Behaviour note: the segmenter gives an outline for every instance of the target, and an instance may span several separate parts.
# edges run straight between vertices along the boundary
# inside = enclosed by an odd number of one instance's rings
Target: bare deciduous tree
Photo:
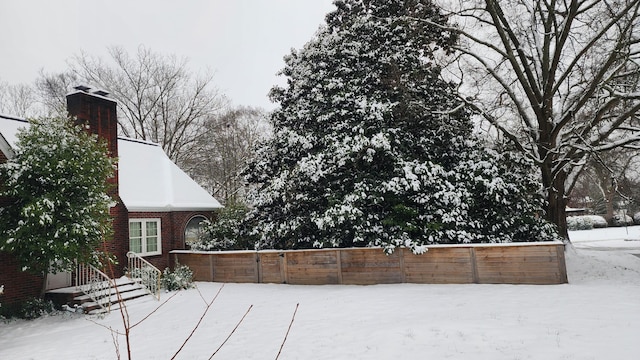
[[[210,118],[206,121],[204,135],[199,137],[197,141],[198,153],[184,164],[186,170],[214,196],[225,204],[238,203],[244,203],[244,197],[246,193],[246,186],[242,173],[255,152],[255,145],[269,133],[264,111],[254,108],[241,106],[229,109],[219,116]]]
[[[36,103],[36,95],[33,89],[29,86],[25,84],[10,84],[0,81],[0,113],[2,114],[23,117],[34,117],[39,115],[39,108]]]
[[[35,91],[37,95],[38,101],[44,109],[44,112],[49,116],[67,116],[67,104],[66,95],[72,90],[74,86],[80,85],[83,81],[77,75],[70,71],[58,73],[47,73],[43,70],[41,70],[38,77],[35,81]]]
[[[572,191],[569,206],[580,207],[589,207],[606,219],[609,223],[613,223],[613,219],[620,206],[624,206],[628,210],[634,211],[638,206],[638,196],[637,185],[640,179],[638,172],[640,168],[640,154],[634,149],[619,148],[608,152],[594,155],[584,167]]]
[[[640,108],[640,93],[638,89],[638,78],[640,54],[640,0],[504,0],[442,0],[442,7],[449,10],[452,25],[448,28],[460,36],[456,61],[448,67],[450,74],[457,76],[464,99],[487,121],[518,149],[537,163],[548,201],[546,219],[558,225],[560,232],[568,241],[565,206],[578,174],[591,155],[616,148],[633,146],[640,138],[640,125],[636,114]]]
[[[82,53],[74,57],[70,62],[72,73],[90,85],[99,86],[110,92],[119,103],[119,119],[122,133],[126,136],[156,142],[160,144],[171,159],[180,165],[189,160],[199,139],[205,132],[204,128],[206,120],[217,115],[226,105],[227,101],[212,84],[213,76],[209,74],[195,76],[187,69],[187,61],[172,55],[164,56],[141,46],[133,57],[120,47],[109,48],[110,61],[107,62],[101,58]]]

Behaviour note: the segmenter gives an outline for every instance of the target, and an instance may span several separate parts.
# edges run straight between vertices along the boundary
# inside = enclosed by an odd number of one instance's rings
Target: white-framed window
[[[130,219],[129,224],[129,239],[130,243],[129,250],[143,256],[152,255],[160,255],[162,251],[161,248],[161,221],[158,217],[153,219]]]

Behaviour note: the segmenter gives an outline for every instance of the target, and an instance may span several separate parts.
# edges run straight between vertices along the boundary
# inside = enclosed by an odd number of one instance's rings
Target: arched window
[[[203,231],[203,227],[205,220],[207,219],[203,216],[198,215],[191,218],[187,224],[185,230],[185,245],[189,246],[198,240]]]

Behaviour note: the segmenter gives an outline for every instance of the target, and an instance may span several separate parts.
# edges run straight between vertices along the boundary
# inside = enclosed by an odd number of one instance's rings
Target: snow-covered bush
[[[639,225],[640,225],[640,212],[638,212],[634,214],[633,217],[634,224]]]
[[[613,216],[612,221],[612,226],[620,227],[623,226],[629,226],[634,225],[634,220],[631,216],[627,215],[625,215],[617,214]]]
[[[445,30],[446,18],[429,2],[344,0],[327,18],[327,24],[301,51],[293,51],[286,59],[287,88],[274,87],[270,95],[280,106],[269,116],[274,132],[272,139],[265,142],[246,171],[248,181],[256,187],[246,222],[262,248],[287,248],[381,246],[388,252],[401,245],[417,253],[424,251],[426,244],[460,242],[493,242],[547,240],[556,238],[553,227],[541,220],[542,199],[538,196],[539,186],[526,159],[507,153],[486,150],[474,136],[470,112],[460,100],[453,87],[441,78],[440,69],[435,63],[436,53],[449,51],[456,35]]]
[[[161,281],[162,287],[169,291],[188,289],[193,286],[193,272],[188,266],[184,265],[177,264],[173,272],[169,268],[165,268]]]
[[[206,220],[200,236],[196,241],[189,244],[190,248],[194,250],[210,251],[213,250],[230,250],[251,249],[255,249],[255,244],[242,228],[242,220],[245,216],[248,210],[245,206],[237,204],[227,204],[224,208],[219,211],[217,218],[213,221]]]
[[[22,319],[29,319],[27,320],[35,319],[44,315],[51,314],[56,312],[54,304],[50,301],[38,298],[33,298],[27,300],[19,305],[15,316]]]
[[[590,230],[594,228],[602,228],[607,227],[607,223],[605,219],[601,216],[597,215],[583,215],[581,216],[573,216],[567,217],[567,226],[568,230],[572,231],[581,230]]]
[[[584,215],[588,217],[589,217],[591,222],[593,226],[593,228],[604,228],[608,227],[608,224],[606,220],[603,216],[595,215]]]
[[[80,127],[72,125],[72,119],[50,119],[32,120],[29,127],[18,132],[15,157],[0,165],[0,184],[5,184],[0,190],[0,195],[14,200],[0,208],[0,250],[10,253],[20,262],[22,269],[37,273],[71,269],[77,261],[97,265],[102,257],[95,252],[111,232],[109,208],[113,200],[107,194],[109,187],[107,180],[113,175],[115,160],[108,157],[106,144]]]

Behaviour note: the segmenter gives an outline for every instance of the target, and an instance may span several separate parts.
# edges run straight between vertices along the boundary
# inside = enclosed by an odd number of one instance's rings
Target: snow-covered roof
[[[177,211],[206,211],[221,208],[221,204],[170,160],[159,145],[126,138],[118,138],[119,166],[119,195],[129,211],[138,212]]]
[[[0,114],[0,149],[3,153],[9,157],[13,156],[13,149],[17,141],[16,135],[19,129],[28,126],[28,122],[21,119],[3,115]]]
[[[221,204],[170,160],[159,145],[126,138],[118,138],[118,144],[119,164],[118,162],[119,195],[125,205],[130,212],[200,211],[209,211],[221,208]],[[25,120],[0,115],[0,150],[11,158],[17,140],[16,135],[19,128],[23,128],[29,125]]]

